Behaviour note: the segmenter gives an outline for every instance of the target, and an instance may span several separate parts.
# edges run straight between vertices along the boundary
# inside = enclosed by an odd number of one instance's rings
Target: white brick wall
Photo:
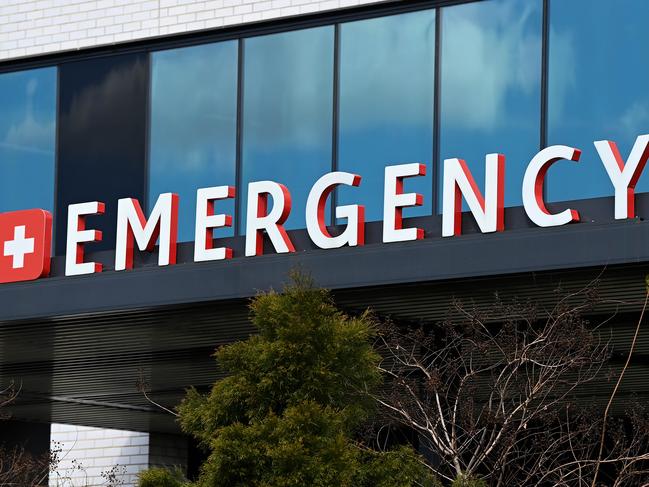
[[[377,2],[383,0],[0,0],[0,60],[123,42],[136,39],[225,26]]]
[[[149,434],[143,433],[57,424],[53,424],[51,431],[52,448],[58,451],[60,461],[57,471],[50,474],[49,486],[54,487],[80,487],[106,485],[106,478],[102,477],[102,473],[107,472],[116,467],[114,471],[124,487],[131,487],[135,485],[137,473],[147,468],[149,463]]]

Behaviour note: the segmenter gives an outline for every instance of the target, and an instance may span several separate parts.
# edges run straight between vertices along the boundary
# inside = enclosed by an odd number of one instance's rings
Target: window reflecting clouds
[[[505,206],[521,206],[521,186],[525,168],[539,148],[540,132],[540,93],[542,6],[541,0],[491,0],[450,7],[442,9],[441,84],[440,163],[445,159],[457,157],[466,161],[479,187],[484,189],[484,166],[486,153],[503,153],[506,157],[506,181]],[[441,176],[438,181],[438,199],[441,203]]]
[[[419,12],[341,24],[339,142],[339,169],[360,174],[363,178],[360,188],[341,188],[339,192],[339,204],[365,204],[367,221],[381,220],[383,215],[383,183],[385,166],[413,162],[426,163],[428,170],[427,176],[407,179],[405,185],[406,192],[417,192],[424,195],[424,203],[422,207],[404,209],[404,216],[430,214],[432,207],[432,179],[434,64],[435,51],[435,10],[427,10]]]
[[[555,201],[579,199],[611,195],[615,192],[592,142],[606,139],[616,141],[625,161],[637,136],[649,133],[649,65],[646,61],[647,18],[649,18],[649,3],[645,0],[620,0],[613,2],[602,0],[551,1],[551,22],[549,50],[549,123],[548,132],[549,144],[566,144],[583,150],[579,163],[560,162],[554,165],[548,174],[547,190],[549,199]],[[649,191],[649,176],[643,173],[636,188],[636,192]]]
[[[45,68],[0,75],[0,212],[34,208],[40,208],[52,211],[54,199],[54,177],[56,134],[55,126],[56,114],[56,68]]]
[[[237,88],[237,41],[231,41],[153,53],[152,62],[151,120],[149,186],[148,198],[150,210],[161,192],[177,192],[180,198],[179,221],[179,241],[193,241],[197,188],[235,184]],[[229,200],[217,203],[216,212],[234,215],[234,200]],[[215,236],[225,236],[234,234],[232,228],[215,229]]]
[[[291,192],[293,209],[286,224],[287,228],[305,228],[304,210],[309,190],[318,178],[331,170],[332,150],[333,71],[334,30],[332,26],[245,39],[243,139],[243,185],[239,190],[243,196],[242,200],[244,209],[248,182],[269,179],[285,184]]]

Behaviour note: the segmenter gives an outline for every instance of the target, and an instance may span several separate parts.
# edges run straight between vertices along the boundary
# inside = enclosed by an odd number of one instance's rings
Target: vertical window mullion
[[[548,91],[549,69],[549,61],[548,57],[549,49],[549,0],[543,0],[541,54],[541,97],[540,101],[541,105],[540,114],[541,119],[540,124],[540,132],[539,151],[547,146],[548,142]],[[546,182],[543,186],[543,197],[547,200],[548,191]]]
[[[433,118],[432,159],[432,165],[431,169],[432,177],[432,189],[431,193],[432,201],[432,214],[436,215],[439,209],[438,200],[438,179],[442,173],[440,155],[440,112],[441,68],[441,22],[442,8],[437,8],[435,14],[435,50],[434,69]]]
[[[332,171],[338,171],[338,160],[339,152],[338,148],[339,134],[339,119],[340,67],[340,24],[335,24],[334,29],[333,85],[333,101],[332,124]],[[331,216],[330,220],[332,225],[336,225],[335,209],[337,205],[337,190],[331,194]]]
[[[150,166],[151,152],[151,130],[152,100],[153,81],[152,72],[152,54],[149,52],[146,53],[147,64],[146,101],[145,136],[145,158],[143,162],[144,179],[143,198],[143,204],[147,213],[151,211],[151,206],[149,203],[149,195],[151,188]]]
[[[243,125],[243,95],[244,73],[244,38],[238,39],[237,92],[236,151],[235,174],[235,185],[236,189],[235,198],[235,231],[235,235],[240,235],[243,233],[241,228],[242,216],[242,197],[243,192],[242,183],[242,141],[243,133],[242,129]]]
[[[58,185],[59,165],[59,140],[60,102],[60,89],[61,85],[60,80],[60,70],[58,66],[56,66],[56,89],[55,112],[55,129],[54,152],[54,163],[52,205],[54,222],[58,221],[60,209],[58,205],[58,198],[57,198],[59,183]],[[52,225],[52,240],[51,244],[52,255],[56,255],[55,250],[55,246],[57,235],[57,225]]]

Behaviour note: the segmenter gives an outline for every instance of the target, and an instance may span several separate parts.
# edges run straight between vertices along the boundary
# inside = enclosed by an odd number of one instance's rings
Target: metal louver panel
[[[5,385],[13,379],[21,388],[21,394],[11,409],[15,419],[58,422],[149,431],[178,432],[174,418],[156,409],[135,388],[140,374],[150,384],[152,398],[169,408],[179,403],[190,384],[205,390],[222,374],[211,355],[219,345],[247,337],[255,331],[249,321],[247,300],[237,300],[57,317],[46,320],[0,322],[0,379]],[[601,302],[594,311],[593,320],[612,317],[608,330],[616,353],[621,356],[628,350],[645,291],[644,276],[649,270],[647,266],[636,265],[563,272],[551,272],[502,277],[337,290],[333,295],[341,306],[353,312],[371,307],[378,315],[389,315],[396,320],[421,323],[432,323],[448,316],[450,305],[457,298],[469,306],[488,307],[493,303],[496,295],[503,299],[533,300],[550,307],[559,294],[579,291],[597,278]],[[649,394],[647,375],[649,364],[649,329],[642,329],[632,368],[628,372],[620,397]]]

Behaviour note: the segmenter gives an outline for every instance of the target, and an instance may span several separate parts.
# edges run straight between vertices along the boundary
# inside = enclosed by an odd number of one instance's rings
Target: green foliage
[[[366,451],[357,476],[357,485],[377,487],[406,487],[414,485],[424,487],[442,487],[441,483],[431,475],[428,469],[413,452],[410,447],[402,446],[391,451],[379,453],[371,451]]]
[[[172,470],[168,470],[161,468],[152,468],[138,474],[138,487],[184,487],[189,485],[182,473],[179,469]]]
[[[487,487],[487,483],[484,480],[473,477],[469,477],[461,475],[455,479],[451,485],[451,487]]]
[[[212,443],[212,454],[204,467],[200,485],[228,485],[299,486],[306,485],[321,486],[352,485],[353,471],[350,467],[356,463],[356,449],[348,443],[341,420],[333,409],[323,407],[311,401],[305,401],[297,405],[288,407],[280,417],[272,413],[260,420],[256,420],[249,425],[238,423],[225,427]]]
[[[297,276],[281,295],[273,292],[258,296],[251,304],[252,320],[259,333],[243,341],[223,347],[215,354],[217,361],[229,375],[215,384],[206,397],[191,389],[179,408],[180,422],[184,431],[195,436],[210,453],[196,486],[238,486],[274,487],[303,486],[406,487],[412,485],[435,486],[431,477],[411,449],[404,448],[388,453],[369,452],[352,440],[353,430],[371,413],[372,405],[366,392],[378,386],[381,380],[376,365],[380,359],[370,344],[375,330],[371,317],[367,314],[357,317],[348,316],[336,308],[328,292],[314,288],[307,279]]]

